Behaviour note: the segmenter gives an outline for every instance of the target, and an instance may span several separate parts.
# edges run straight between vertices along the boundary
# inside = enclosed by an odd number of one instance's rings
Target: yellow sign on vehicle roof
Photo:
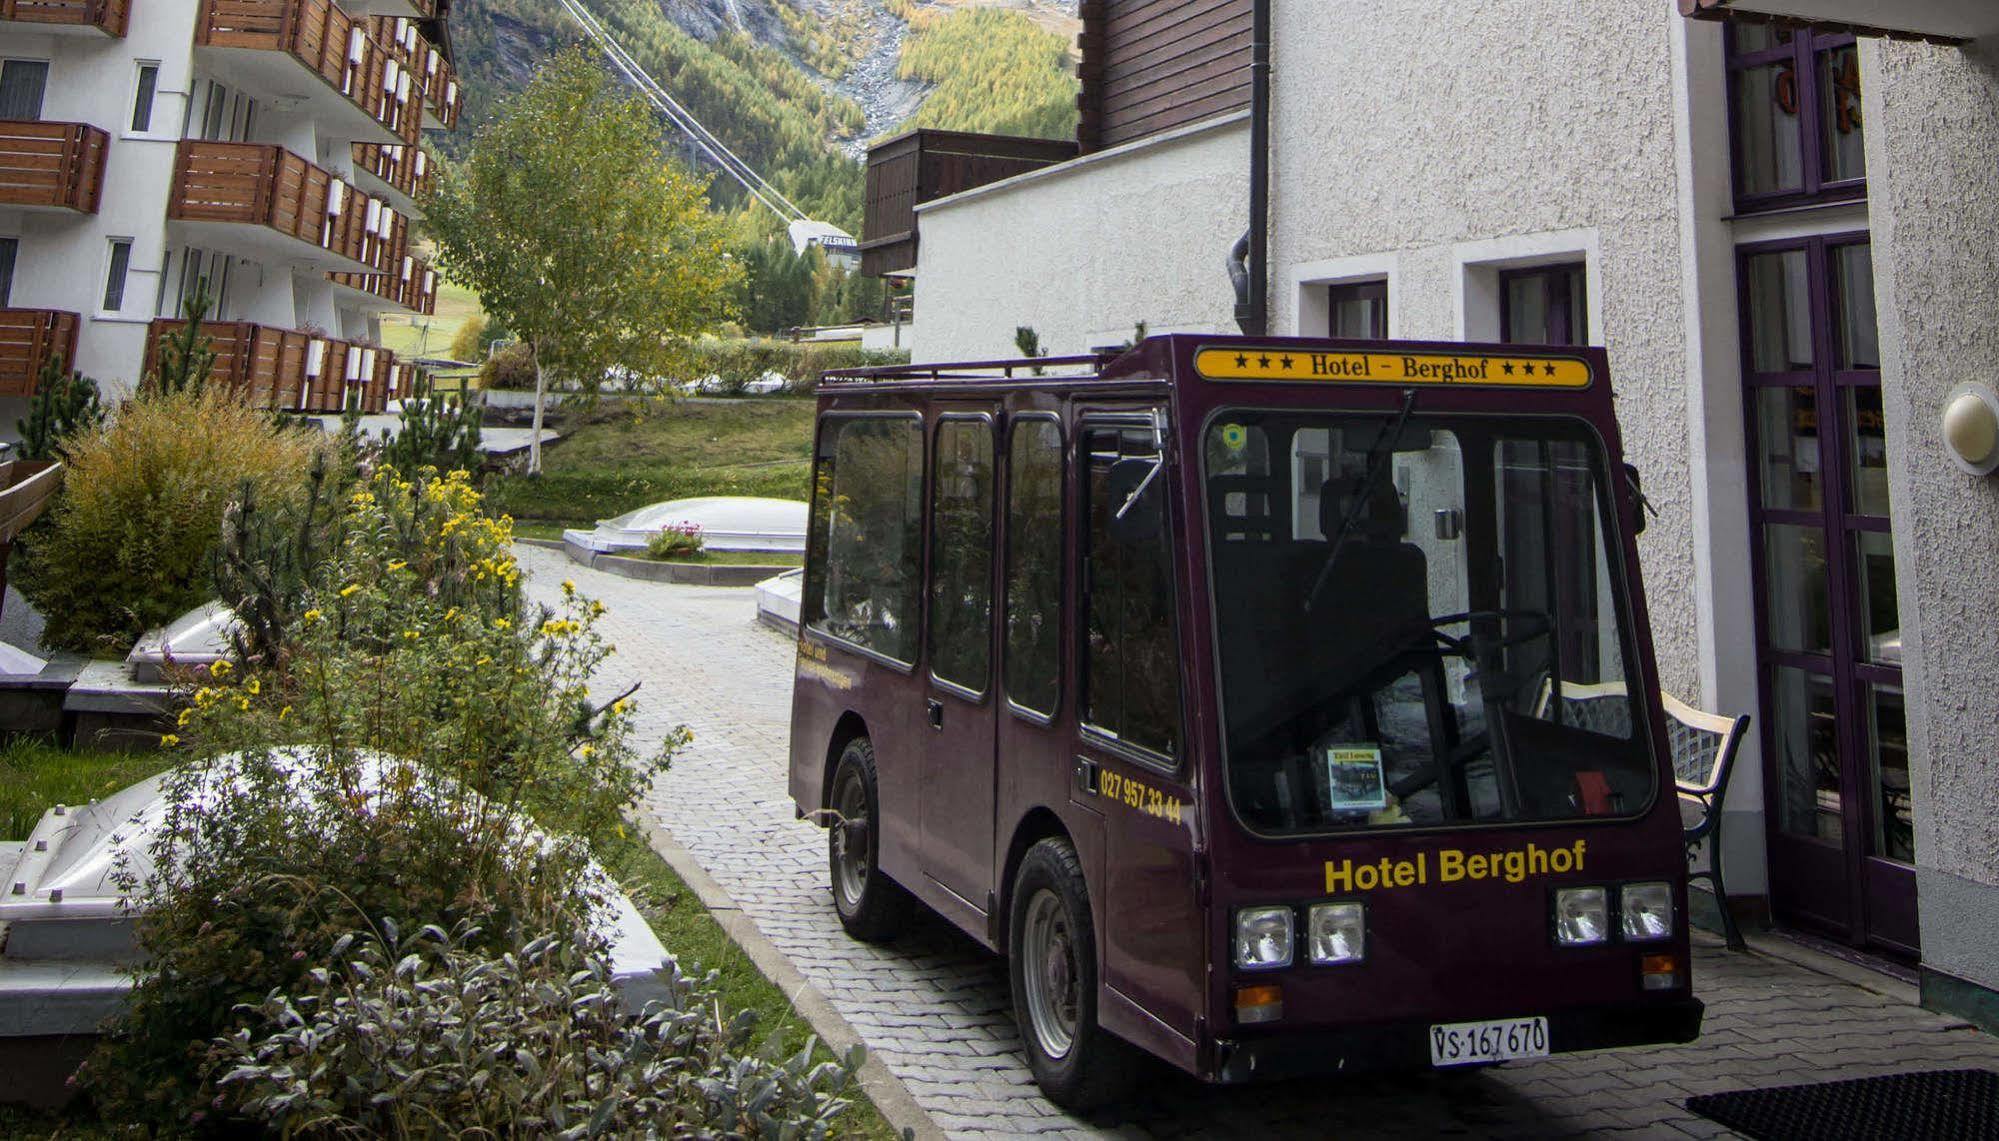
[[[1508,356],[1477,353],[1404,352],[1360,350],[1304,351],[1274,347],[1236,347],[1202,348],[1196,353],[1195,364],[1198,375],[1210,381],[1371,383],[1401,385],[1420,384],[1585,389],[1592,383],[1589,362],[1577,357]]]

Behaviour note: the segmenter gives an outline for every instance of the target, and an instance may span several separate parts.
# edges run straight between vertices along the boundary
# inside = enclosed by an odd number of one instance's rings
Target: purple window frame
[[[1587,297],[1587,264],[1581,260],[1502,271],[1499,275],[1500,341],[1507,344],[1543,344],[1551,346],[1580,346],[1589,344]],[[1547,289],[1546,326],[1541,332],[1544,339],[1540,341],[1524,341],[1516,338],[1511,298],[1513,283],[1535,279],[1545,280]],[[1572,328],[1568,314],[1581,293],[1581,328]]]
[[[1803,205],[1860,199],[1866,197],[1866,177],[1835,181],[1825,180],[1820,94],[1817,63],[1821,55],[1858,42],[1852,33],[1820,33],[1809,27],[1793,27],[1791,42],[1764,51],[1738,52],[1737,45],[1741,25],[1732,21],[1726,25],[1727,94],[1732,182],[1737,213],[1763,212]],[[1797,128],[1799,135],[1802,180],[1799,187],[1751,195],[1741,191],[1741,128],[1738,93],[1741,73],[1750,69],[1788,61],[1792,62],[1797,88]]]
[[[1377,303],[1369,328],[1364,335],[1365,339],[1384,340],[1388,339],[1388,284],[1385,278],[1328,285],[1327,305],[1328,334],[1337,337],[1337,314],[1342,303],[1372,301]]]

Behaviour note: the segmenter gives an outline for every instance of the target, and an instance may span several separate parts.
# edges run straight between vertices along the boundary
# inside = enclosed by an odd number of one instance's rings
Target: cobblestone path
[[[647,807],[864,1038],[942,1129],[959,1137],[1050,1136],[1157,1138],[1373,1137],[1720,1136],[1726,1132],[1683,1108],[1691,1094],[1968,1065],[1999,1070],[1999,1041],[1955,1021],[1760,954],[1730,954],[1710,939],[1695,948],[1696,991],[1709,1007],[1703,1038],[1691,1046],[1568,1056],[1477,1071],[1226,1088],[1207,1087],[1161,1067],[1133,1104],[1095,1121],[1072,1118],[1039,1097],[1021,1060],[1001,962],[941,921],[929,916],[890,948],[875,948],[847,939],[835,918],[826,881],[824,833],[794,818],[785,782],[792,642],[756,623],[751,591],[643,583],[573,566],[559,552],[521,547],[532,594],[553,598],[565,577],[608,605],[605,633],[619,648],[602,678],[606,687],[640,681],[640,731],[656,738],[677,723],[692,726],[696,738],[654,790]]]

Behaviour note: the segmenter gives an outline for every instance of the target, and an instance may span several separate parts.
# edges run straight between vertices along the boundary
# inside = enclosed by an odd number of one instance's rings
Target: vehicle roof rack
[[[968,362],[942,362],[937,364],[888,366],[828,371],[821,376],[821,386],[857,386],[878,383],[919,381],[946,382],[1015,381],[1023,378],[1016,373],[1080,366],[1098,369],[1124,352],[1125,351],[1071,356]],[[1050,380],[1068,380],[1087,379],[1087,373],[1045,377]]]

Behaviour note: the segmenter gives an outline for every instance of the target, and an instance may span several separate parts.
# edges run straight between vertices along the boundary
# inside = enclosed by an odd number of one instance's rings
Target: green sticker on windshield
[[[1233,451],[1240,451],[1245,447],[1248,441],[1248,432],[1245,426],[1238,424],[1225,424],[1220,429],[1220,437],[1225,446]]]

